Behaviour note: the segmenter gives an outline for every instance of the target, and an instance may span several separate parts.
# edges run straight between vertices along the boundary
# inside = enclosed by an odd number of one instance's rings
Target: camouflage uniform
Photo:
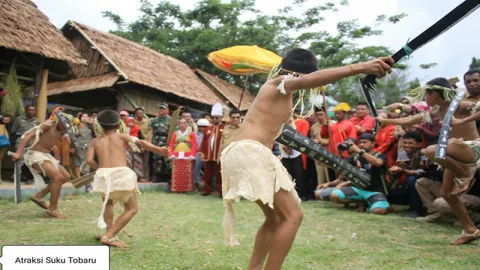
[[[150,127],[153,133],[152,140],[152,144],[162,147],[163,145],[168,147],[169,143],[167,141],[171,118],[170,115],[166,117],[157,117],[152,119],[150,123]],[[153,175],[160,175],[160,177],[164,178],[169,176],[170,168],[170,163],[164,159],[166,158],[155,153],[153,156],[154,161],[153,164],[154,168],[153,169]]]

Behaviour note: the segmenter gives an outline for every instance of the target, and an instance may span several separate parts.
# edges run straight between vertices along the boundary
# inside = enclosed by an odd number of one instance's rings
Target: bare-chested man
[[[23,138],[16,152],[11,158],[15,162],[23,157],[25,163],[32,173],[37,187],[41,186],[44,181],[41,175],[48,176],[51,180],[47,187],[41,190],[30,198],[31,200],[46,210],[46,214],[52,217],[59,218],[66,218],[58,207],[58,202],[60,195],[62,185],[70,179],[70,175],[50,153],[55,144],[55,142],[63,136],[68,136],[63,126],[54,117],[53,120],[48,120],[24,134]],[[50,202],[50,206],[42,200],[49,193],[51,193]],[[34,140],[31,146],[26,148],[32,139]],[[72,119],[73,117],[65,115]],[[24,155],[25,148],[26,151]]]
[[[107,228],[106,233],[99,236],[98,239],[103,244],[116,247],[125,247],[124,243],[119,240],[117,235],[120,230],[125,227],[137,212],[137,203],[135,194],[137,190],[137,177],[134,171],[127,167],[127,161],[125,148],[129,146],[134,150],[139,151],[138,147],[144,150],[155,152],[163,155],[167,155],[168,151],[166,147],[157,147],[143,140],[139,140],[126,134],[121,134],[117,132],[120,126],[120,117],[118,113],[110,110],[106,110],[99,113],[95,122],[95,130],[97,137],[92,141],[87,153],[86,160],[89,166],[96,171],[92,192],[100,192],[104,198],[103,208],[97,224],[101,228]],[[113,223],[114,215],[113,205],[117,202],[123,203],[125,211]],[[98,159],[98,165],[95,159],[95,155]]]
[[[451,124],[455,124],[451,130],[446,155],[446,159],[436,159],[435,154],[437,149],[437,145],[432,145],[426,149],[425,154],[429,159],[441,165],[444,169],[444,176],[442,186],[442,196],[449,204],[464,229],[460,237],[450,244],[457,245],[464,244],[480,238],[480,232],[471,221],[466,208],[456,195],[466,192],[471,186],[473,182],[475,171],[480,167],[478,163],[480,156],[480,142],[476,127],[474,122],[464,122],[456,120]],[[406,118],[392,119],[377,118],[383,124],[410,125],[418,124],[436,115],[443,121],[455,92],[448,81],[443,78],[437,78],[428,82],[425,87],[415,91],[425,96],[425,102],[433,108],[428,112]],[[462,101],[454,114],[454,118],[461,119],[468,118],[471,114],[472,102]]]
[[[225,234],[225,244],[229,246],[238,245],[235,236],[234,228],[233,203],[243,197],[257,203],[265,215],[265,221],[258,231],[249,269],[261,269],[268,255],[265,269],[280,269],[287,254],[292,244],[303,217],[299,204],[299,199],[290,176],[277,158],[273,155],[271,150],[283,124],[291,117],[292,103],[292,95],[296,90],[316,88],[355,74],[374,74],[381,78],[391,71],[391,66],[394,61],[390,58],[382,58],[363,63],[318,71],[318,61],[312,52],[302,49],[293,49],[286,54],[282,61],[280,74],[293,73],[308,74],[299,78],[288,76],[282,76],[269,80],[263,85],[248,112],[243,123],[238,138],[223,151],[221,156],[222,172],[224,183],[223,190],[226,213],[224,218]]]

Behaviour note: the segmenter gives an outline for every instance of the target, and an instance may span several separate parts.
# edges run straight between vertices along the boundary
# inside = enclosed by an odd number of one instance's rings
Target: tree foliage
[[[480,69],[480,58],[476,58],[474,57],[473,56],[472,61],[469,67],[470,70],[475,69]]]
[[[319,68],[335,67],[367,60],[376,57],[393,54],[389,48],[382,46],[359,46],[358,41],[366,37],[382,35],[381,25],[387,23],[397,23],[408,14],[378,15],[374,25],[362,25],[356,20],[338,22],[336,33],[320,31],[324,16],[331,12],[338,12],[349,5],[349,0],[337,0],[337,2],[327,2],[305,8],[306,0],[293,0],[293,4],[279,9],[277,15],[266,15],[255,9],[255,0],[232,0],[228,2],[219,0],[200,0],[192,10],[183,10],[176,3],[162,0],[155,7],[147,0],[141,0],[140,17],[132,23],[125,23],[121,17],[109,11],[102,13],[118,26],[113,33],[149,47],[164,54],[174,57],[194,68],[198,68],[219,76],[243,88],[243,77],[231,75],[215,68],[206,57],[210,52],[236,45],[257,45],[281,55],[290,48],[297,47],[310,48],[319,58]],[[354,102],[358,100],[352,80],[346,79],[334,84],[333,88],[341,90],[333,96],[349,102]],[[256,92],[265,80],[266,75],[255,75],[249,78],[249,90]],[[301,16],[292,16],[300,11]],[[398,80],[407,80],[399,76]],[[399,65],[404,69],[406,65]]]

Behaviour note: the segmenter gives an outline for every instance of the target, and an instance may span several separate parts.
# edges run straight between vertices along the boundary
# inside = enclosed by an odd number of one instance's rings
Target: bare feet
[[[112,247],[116,247],[123,248],[127,247],[123,242],[118,239],[118,237],[115,237],[110,239],[105,235],[104,235],[100,238],[100,242],[105,245],[107,245]]]
[[[450,244],[455,245],[460,245],[469,243],[480,238],[480,231],[478,228],[474,233],[470,234],[465,232],[466,231],[462,231],[462,233],[460,237],[450,243]]]
[[[140,183],[149,183],[149,181],[142,178],[141,178],[137,181]]]
[[[55,218],[65,219],[69,217],[65,215],[61,212],[61,210],[60,209],[56,209],[54,210],[47,210],[46,213],[48,216]]]
[[[48,204],[43,200],[45,199],[40,199],[35,197],[35,195],[32,195],[30,198],[30,200],[42,208],[46,210],[48,209]]]

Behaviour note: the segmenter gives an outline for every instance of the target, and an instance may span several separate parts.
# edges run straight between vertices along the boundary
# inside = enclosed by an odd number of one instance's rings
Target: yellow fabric
[[[334,108],[334,112],[341,111],[343,111],[347,112],[351,111],[351,107],[346,103],[340,103]]]
[[[255,45],[251,46],[239,45],[213,52],[208,55],[208,59],[218,68],[235,75],[245,75],[259,73],[264,73],[268,74],[272,68],[281,62],[282,58],[273,52],[266,50]]]

